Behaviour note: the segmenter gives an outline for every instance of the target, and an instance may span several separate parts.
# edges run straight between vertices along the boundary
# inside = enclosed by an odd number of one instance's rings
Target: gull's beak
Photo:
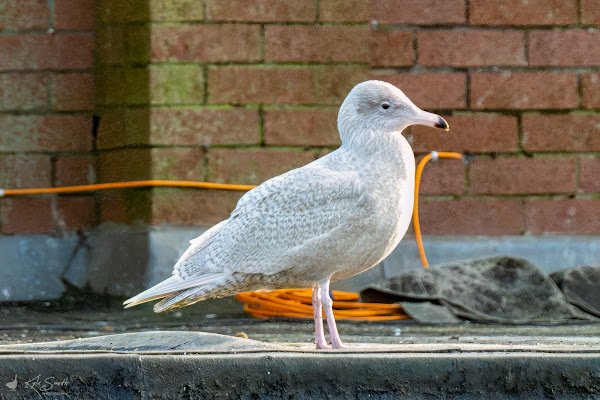
[[[449,126],[447,122],[443,118],[438,115],[421,110],[419,110],[417,115],[412,119],[414,124],[429,126],[436,128],[443,129],[446,131],[449,131]]]

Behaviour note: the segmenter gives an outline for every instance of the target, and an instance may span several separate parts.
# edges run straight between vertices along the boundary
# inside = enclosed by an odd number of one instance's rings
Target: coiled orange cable
[[[282,290],[244,292],[234,295],[236,299],[244,303],[244,311],[256,318],[266,319],[273,316],[295,318],[313,318],[312,295],[312,289],[280,289]],[[359,294],[334,290],[332,292],[334,314],[336,319],[345,320],[362,320],[379,321],[400,320],[409,318],[400,305],[393,304],[363,303],[358,302]]]
[[[268,291],[245,292],[237,294],[235,298],[245,303],[244,310],[251,315],[257,318],[268,318],[272,316],[299,318],[313,318],[312,299],[312,289],[287,289]],[[23,195],[77,193],[113,189],[153,187],[178,187],[242,191],[251,190],[255,185],[237,185],[202,182],[167,180],[146,180],[141,181],[120,182],[47,188],[13,189],[0,189],[0,197]],[[358,294],[333,290],[333,305],[335,317],[341,320],[364,320],[379,321],[409,319],[400,305],[390,304],[360,303]],[[459,159],[463,157],[460,153],[443,152],[432,152],[424,157],[420,162],[416,170],[413,217],[416,239],[423,267],[428,267],[428,263],[424,252],[418,215],[418,196],[421,177],[424,166],[429,161],[438,157]]]

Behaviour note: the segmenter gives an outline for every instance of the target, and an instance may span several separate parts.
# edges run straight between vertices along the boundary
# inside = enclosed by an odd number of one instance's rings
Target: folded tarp
[[[578,266],[554,273],[550,275],[556,284],[564,294],[568,302],[576,306],[584,311],[597,317],[600,317],[600,266],[593,267],[591,266]]]
[[[528,323],[580,321],[597,319],[587,311],[593,303],[596,308],[600,303],[598,290],[594,299],[590,298],[589,291],[583,294],[569,286],[569,293],[579,293],[570,297],[579,299],[569,302],[550,276],[533,264],[523,259],[499,256],[501,257],[487,257],[438,265],[425,269],[421,268],[408,271],[366,287],[361,293],[361,299],[366,302],[401,303],[409,315],[418,321],[430,323],[450,323],[465,320],[517,324]],[[596,275],[588,273],[581,279],[592,278],[597,282],[599,268],[595,268]]]

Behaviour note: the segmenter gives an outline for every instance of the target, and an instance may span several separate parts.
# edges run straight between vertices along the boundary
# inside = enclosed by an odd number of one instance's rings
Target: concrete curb
[[[310,346],[279,343],[265,343],[223,335],[198,332],[159,332],[121,334],[77,340],[0,346],[0,381],[5,383],[0,389],[0,399],[38,398],[105,399],[204,398],[396,398],[526,398],[593,398],[600,395],[600,347],[595,345],[565,346],[560,345],[528,346],[507,344],[506,340],[491,344],[425,344],[383,345],[373,344],[351,345],[348,349],[319,351]]]
[[[600,358],[598,354],[533,354],[529,353],[455,354],[305,354],[260,352],[253,354],[201,355],[78,354],[64,355],[7,355],[0,358],[1,377],[6,382],[18,380],[17,388],[2,387],[2,398],[52,398],[67,397],[73,399],[107,398],[124,399],[181,398],[393,398],[400,397],[427,398],[545,398],[552,396],[562,398],[591,398],[600,395]]]

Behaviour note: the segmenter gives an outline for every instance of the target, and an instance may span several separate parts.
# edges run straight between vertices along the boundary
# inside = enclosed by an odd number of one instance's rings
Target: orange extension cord
[[[419,163],[416,169],[414,198],[413,217],[413,222],[419,254],[424,268],[429,266],[428,262],[426,258],[421,235],[421,232],[418,214],[418,206],[419,192],[421,177],[424,167],[431,159],[437,160],[438,157],[445,158],[462,159],[463,157],[460,153],[450,152],[435,152],[435,151],[426,155]]]
[[[244,310],[252,316],[258,318],[268,318],[274,316],[297,318],[313,318],[312,299],[312,288],[306,289],[287,289],[268,291],[242,292],[234,297],[244,303]],[[146,180],[138,181],[108,183],[50,188],[14,189],[0,189],[0,197],[24,195],[77,193],[111,189],[155,187],[178,187],[225,190],[244,191],[251,190],[255,185],[236,185],[202,182],[167,180]],[[400,305],[372,303],[359,303],[359,294],[332,290],[333,308],[336,319],[345,320],[362,320],[379,321],[409,319]],[[421,160],[416,169],[413,218],[416,239],[421,260],[424,267],[428,267],[428,263],[424,252],[418,215],[418,196],[421,177],[424,166],[431,159],[437,160],[438,157],[447,158],[462,159],[462,154],[450,152],[433,152],[428,154]]]

